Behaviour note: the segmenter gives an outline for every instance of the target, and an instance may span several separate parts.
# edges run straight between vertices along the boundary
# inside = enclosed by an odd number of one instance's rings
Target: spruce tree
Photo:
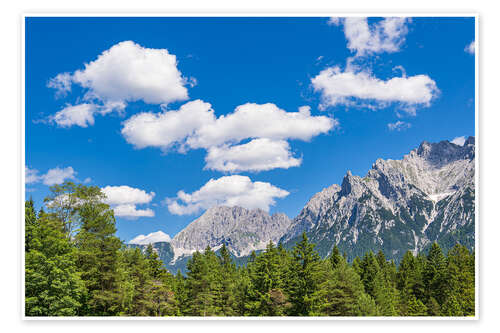
[[[434,298],[440,306],[443,304],[445,299],[445,291],[447,286],[446,275],[446,259],[441,249],[437,243],[433,243],[428,255],[423,273],[423,281],[425,285],[425,291],[426,303],[429,303],[430,299]]]
[[[251,315],[258,316],[280,316],[284,315],[287,304],[287,298],[284,292],[284,271],[286,262],[281,262],[282,254],[283,248],[277,249],[271,241],[267,246],[266,251],[258,255],[253,262],[249,264],[249,275],[251,282],[251,288],[247,296],[247,306]]]
[[[107,204],[103,203],[104,196],[98,187],[87,187],[79,186],[78,194],[83,200],[78,204],[77,212],[81,227],[75,237],[75,241],[78,251],[78,265],[82,273],[82,277],[89,292],[87,304],[87,315],[110,316],[120,314],[121,294],[119,287],[120,280],[118,251],[121,247],[122,243],[115,235],[116,230],[113,210]]]
[[[289,273],[289,282],[287,291],[290,297],[291,306],[288,314],[294,316],[306,316],[313,312],[318,303],[317,292],[321,283],[324,279],[324,272],[321,259],[318,254],[314,249],[315,244],[309,243],[306,233],[303,233],[301,241],[296,244],[293,249]]]
[[[349,266],[343,257],[334,269],[330,266],[327,274],[327,278],[322,283],[317,293],[317,297],[321,300],[317,309],[314,315],[339,316],[373,316],[378,314],[374,300],[364,292],[364,286],[359,276],[353,268]]]
[[[339,262],[343,259],[342,255],[340,253],[339,249],[336,244],[333,248],[329,258],[333,269],[334,269],[338,266]]]
[[[452,316],[473,316],[475,313],[475,273],[474,258],[466,247],[457,243],[448,253],[446,263],[446,276],[447,286],[445,292],[445,297],[443,315]]]

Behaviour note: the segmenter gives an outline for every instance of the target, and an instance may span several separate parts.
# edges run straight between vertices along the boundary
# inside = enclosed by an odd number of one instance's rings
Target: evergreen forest
[[[399,264],[387,260],[383,252],[368,252],[349,263],[336,246],[328,257],[321,258],[305,233],[291,250],[270,242],[265,251],[252,254],[247,265],[237,267],[225,245],[216,253],[209,246],[202,252],[195,252],[188,263],[186,275],[169,273],[150,244],[145,251],[129,247],[117,237],[113,210],[103,202],[105,198],[99,187],[67,182],[51,187],[51,193],[45,200],[43,207],[37,211],[32,199],[25,201],[25,316],[53,316],[310,316],[475,316],[475,254],[459,243],[446,253],[434,242],[427,253],[414,254],[408,251]]]

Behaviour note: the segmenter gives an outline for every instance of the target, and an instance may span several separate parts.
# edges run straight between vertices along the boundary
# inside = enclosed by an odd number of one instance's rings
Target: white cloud
[[[52,169],[51,169],[44,175],[40,177],[43,183],[44,184],[50,186],[63,183],[65,180],[70,179],[76,179],[75,176],[77,174],[72,167],[61,168],[57,167]]]
[[[141,204],[147,204],[151,202],[155,195],[154,192],[147,193],[146,191],[124,185],[120,186],[107,186],[101,189],[106,196],[105,202],[111,206],[116,216],[129,218],[146,217],[154,217],[154,211],[148,208],[146,209],[137,209],[136,205]]]
[[[255,139],[246,144],[231,146],[212,147],[208,149],[208,153],[205,159],[206,163],[205,169],[209,169],[228,172],[255,171],[263,171],[278,168],[282,168],[286,169],[300,165],[302,160],[292,156],[288,142],[283,140],[274,140],[263,138],[261,139]]]
[[[94,115],[97,110],[95,104],[84,103],[77,105],[68,105],[51,117],[49,119],[54,122],[61,127],[70,127],[76,125],[82,127],[87,127],[94,124]]]
[[[31,169],[25,165],[25,180],[26,184],[40,182],[40,181],[44,184],[50,186],[63,183],[66,180],[76,180],[76,176],[77,172],[71,167],[61,168],[57,167],[52,169],[49,169],[46,174],[38,175],[39,171],[35,169]]]
[[[330,25],[335,25],[337,26],[341,24],[342,22],[342,18],[338,17],[330,17],[327,23]]]
[[[461,137],[457,137],[452,140],[451,143],[461,146],[463,146],[466,140],[466,137],[464,136],[459,136]]]
[[[61,73],[49,80],[47,86],[56,89],[56,94],[64,96],[71,91],[72,84],[77,84],[85,90],[83,98],[86,102],[76,106],[69,105],[50,118],[60,126],[67,127],[74,125],[85,127],[94,124],[94,113],[104,114],[114,111],[123,111],[128,102],[141,101],[151,104],[166,104],[176,101],[186,100],[188,96],[187,85],[194,85],[197,80],[184,78],[177,67],[177,57],[164,49],[156,49],[146,48],[131,41],[124,41],[113,46],[99,55],[96,60],[86,64],[84,69],[69,73]]]
[[[125,109],[126,105],[124,102],[119,101],[117,102],[107,102],[102,105],[90,103],[84,103],[76,105],[68,105],[54,115],[49,117],[49,122],[54,122],[61,127],[70,127],[74,125],[86,128],[93,125],[95,121],[94,117],[97,113],[103,115],[115,111],[121,112]]]
[[[322,101],[321,108],[338,105],[347,105],[354,106],[359,105],[359,100],[364,100],[372,103],[372,107],[384,107],[391,103],[400,103],[403,108],[412,111],[417,106],[429,106],[432,99],[436,97],[439,92],[435,81],[426,75],[405,76],[392,78],[385,81],[380,79],[365,71],[356,72],[352,71],[343,71],[337,66],[323,70],[311,80],[314,90],[321,93]]]
[[[177,60],[175,55],[171,54],[165,49],[157,49],[145,48],[131,41],[124,41],[113,46],[99,55],[97,59],[85,65],[85,69],[74,72],[72,80],[83,87],[89,89],[89,93],[99,99],[109,101],[136,101],[141,100],[147,103],[155,104],[168,103],[189,98],[185,87],[186,81],[177,67]]]
[[[388,126],[389,130],[394,131],[394,130],[399,131],[405,130],[409,128],[411,128],[411,124],[403,121],[397,121],[394,123],[389,123]]]
[[[111,205],[116,204],[143,204],[151,202],[155,195],[154,192],[147,193],[146,191],[140,189],[134,188],[124,185],[120,186],[107,186],[101,189],[106,196],[106,202]]]
[[[130,244],[145,245],[152,244],[158,242],[169,242],[171,241],[171,237],[167,234],[161,231],[156,231],[158,232],[153,232],[147,235],[143,235],[143,234],[137,236],[128,242]]]
[[[465,49],[463,50],[466,52],[470,54],[475,54],[475,40],[473,40],[470,44],[466,45]]]
[[[311,116],[309,108],[303,108],[298,112],[287,112],[279,108],[274,104],[270,103],[264,104],[247,103],[243,105],[238,106],[233,113],[221,116],[214,121],[205,124],[195,131],[194,135],[188,138],[187,143],[194,148],[204,147],[205,148],[219,145],[227,143],[236,143],[242,140],[250,138],[266,138],[276,140],[296,139],[308,141],[314,136],[328,132],[337,125],[337,120],[324,116]]]
[[[65,73],[61,73],[59,74],[55,77],[50,79],[47,84],[47,87],[52,88],[56,90],[56,96],[66,96],[68,92],[72,91],[71,90],[72,81],[72,77],[70,73],[66,72]]]
[[[239,206],[249,209],[254,209],[259,208],[268,211],[270,206],[275,204],[275,198],[282,198],[287,196],[289,192],[266,182],[252,182],[250,178],[246,176],[233,175],[210,180],[198,190],[190,194],[180,191],[177,194],[177,198],[173,199],[166,198],[166,202],[169,210],[172,214],[183,215],[193,214],[216,205]]]
[[[404,42],[408,31],[407,24],[410,19],[402,17],[388,17],[370,25],[369,26],[367,17],[351,17],[343,18],[333,17],[329,19],[328,23],[332,25],[339,25],[343,23],[345,36],[348,42],[347,46],[352,52],[356,52],[356,56],[364,56],[370,54],[386,52],[390,53],[399,51],[401,46]]]
[[[31,169],[27,166],[25,166],[25,182],[26,184],[33,183],[40,181],[40,177],[41,178],[38,174],[38,170],[34,169]]]
[[[338,125],[337,120],[326,116],[311,116],[310,107],[306,106],[299,107],[299,112],[287,112],[270,103],[266,104],[254,104],[250,103],[238,106],[234,112],[216,118],[211,105],[200,100],[196,100],[182,105],[179,110],[164,111],[160,113],[145,112],[136,115],[125,121],[121,132],[127,142],[138,148],[157,147],[165,151],[174,147],[183,152],[189,149],[203,148],[208,151],[206,168],[224,171],[237,172],[248,170],[256,171],[269,170],[276,167],[283,168],[300,165],[300,159],[293,158],[288,143],[283,140],[291,139],[308,140],[317,135],[328,132]],[[255,139],[249,143],[237,146],[237,143],[247,139]]]
[[[146,209],[137,209],[136,205],[132,204],[121,204],[123,205],[112,206],[113,212],[114,210],[114,215],[118,217],[128,218],[149,217],[153,217],[155,216],[154,211],[148,208]]]
[[[158,147],[166,149],[175,144],[183,144],[188,136],[192,135],[198,129],[207,123],[213,122],[215,118],[211,105],[200,100],[195,100],[182,105],[179,110],[166,111],[159,113],[144,112],[136,115],[125,121],[121,132],[127,142],[133,145],[137,148],[154,147]]]

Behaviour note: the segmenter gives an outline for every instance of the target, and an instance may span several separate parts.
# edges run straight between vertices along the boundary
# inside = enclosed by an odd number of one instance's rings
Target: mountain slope
[[[170,271],[185,270],[186,265],[193,252],[202,251],[209,245],[215,252],[225,243],[234,259],[241,264],[245,264],[251,252],[263,250],[270,240],[276,243],[281,242],[287,247],[292,247],[305,231],[322,257],[327,256],[335,245],[352,260],[356,256],[362,256],[365,252],[383,250],[388,257],[397,261],[409,250],[416,253],[426,249],[436,240],[445,251],[458,242],[474,250],[475,231],[475,145],[474,138],[470,136],[462,146],[445,141],[434,143],[424,142],[401,160],[377,160],[365,177],[354,176],[348,171],[340,185],[334,184],[315,194],[304,207],[298,216],[291,220],[284,214],[270,215],[261,209],[251,210],[240,207],[213,206],[175,236],[171,241],[154,243],[153,246]],[[145,242],[161,237],[166,240],[168,235],[153,233],[138,240],[141,245],[130,245],[146,248]]]
[[[209,209],[200,217],[191,223],[174,237],[172,241],[172,246],[176,249],[176,253],[189,253],[198,250],[202,250],[209,246],[213,248],[226,244],[230,252],[239,257],[248,255],[254,250],[259,250],[265,248],[266,244],[271,240],[276,243],[288,228],[291,222],[289,218],[284,214],[276,214],[270,215],[266,212],[260,209],[249,210],[238,206],[232,207],[220,206],[216,206]]]
[[[401,160],[377,160],[365,177],[354,176],[348,171],[341,185],[333,185],[314,195],[295,219],[281,241],[289,247],[293,245],[302,232],[306,231],[322,256],[328,255],[335,244],[351,259],[357,255],[362,255],[369,250],[383,250],[391,259],[399,260],[408,249],[417,252],[425,249],[435,240],[446,249],[458,241],[472,249],[474,245],[474,174],[475,144],[472,136],[461,146],[445,141],[434,143],[423,142],[418,148],[413,150]]]

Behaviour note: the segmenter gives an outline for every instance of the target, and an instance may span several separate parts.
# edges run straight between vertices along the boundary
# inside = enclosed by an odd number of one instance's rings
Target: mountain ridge
[[[370,250],[375,251],[382,250],[397,262],[406,251],[422,252],[436,240],[446,250],[457,242],[474,249],[475,203],[475,137],[469,137],[462,146],[446,141],[431,143],[424,141],[400,160],[377,159],[364,177],[354,175],[348,170],[340,185],[334,184],[324,188],[311,197],[297,216],[292,220],[282,213],[269,214],[259,209],[250,210],[240,207],[215,206],[209,209],[175,236],[170,243],[173,253],[167,267],[182,261],[186,262],[193,252],[203,250],[208,246],[216,250],[224,243],[235,258],[240,258],[243,264],[252,251],[262,251],[270,240],[291,247],[302,233],[306,232],[322,257],[328,256],[335,244],[348,255],[349,260]]]

